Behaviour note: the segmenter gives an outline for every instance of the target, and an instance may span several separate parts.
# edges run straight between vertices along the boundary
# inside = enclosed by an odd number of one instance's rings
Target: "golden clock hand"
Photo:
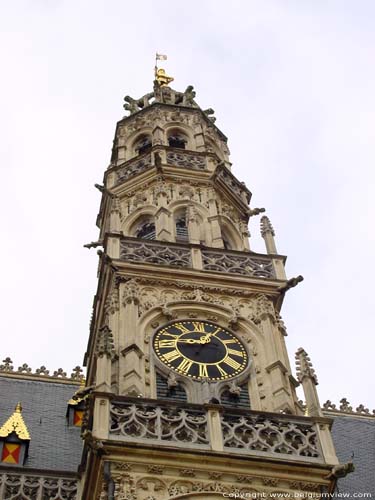
[[[178,343],[182,343],[195,344],[199,344],[201,343],[200,339],[180,339],[182,340],[177,340]]]
[[[201,344],[205,344],[211,342],[211,334],[209,333],[204,336],[200,337],[200,342]]]

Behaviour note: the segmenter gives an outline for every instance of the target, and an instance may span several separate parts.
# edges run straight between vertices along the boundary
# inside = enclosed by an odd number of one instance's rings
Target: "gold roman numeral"
[[[194,326],[194,331],[203,333],[207,333],[206,332],[204,323],[198,322],[192,322],[193,328]]]
[[[176,343],[176,340],[170,339],[163,339],[159,341],[159,347],[162,348],[171,347],[175,347]]]
[[[241,351],[236,350],[229,348],[227,350],[228,354],[237,355],[235,356],[243,357],[243,352]]]
[[[163,332],[163,336],[167,336],[171,337],[175,339],[179,338],[179,335],[174,334],[167,332]]]
[[[179,329],[182,334],[189,333],[192,331],[190,330],[182,323],[176,323],[174,326]]]
[[[200,364],[199,367],[199,376],[202,377],[208,377],[207,365],[204,365]]]
[[[163,358],[167,360],[169,362],[171,362],[181,357],[180,353],[176,350],[173,350],[167,353],[163,354]]]
[[[224,342],[222,343],[226,345],[228,344],[235,343],[235,344],[237,343],[235,339],[229,339],[221,341]]]
[[[216,365],[216,367],[220,373],[221,376],[227,376],[228,374],[220,365]]]
[[[194,362],[188,359],[183,359],[183,360],[177,368],[179,370],[185,373],[188,373],[193,363]]]
[[[228,356],[223,362],[224,363],[236,370],[238,370],[241,366],[241,364],[237,362],[237,361],[233,359]]]

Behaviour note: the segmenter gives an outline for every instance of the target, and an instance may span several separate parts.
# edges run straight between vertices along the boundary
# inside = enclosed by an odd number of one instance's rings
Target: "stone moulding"
[[[0,499],[13,500],[59,499],[74,500],[77,494],[77,482],[76,478],[44,476],[34,475],[30,473],[22,474],[17,473],[4,473],[0,474]]]
[[[233,410],[229,408],[197,405],[182,403],[159,404],[153,400],[124,398],[116,399],[111,404],[111,419],[109,431],[109,439],[125,442],[151,443],[166,446],[201,448],[212,450],[210,445],[212,438],[208,424],[210,411],[219,411],[221,416],[219,427],[213,432],[223,442],[223,452],[252,456],[261,456],[269,458],[280,458],[308,462],[324,462],[316,426],[319,424],[305,417],[241,410]]]

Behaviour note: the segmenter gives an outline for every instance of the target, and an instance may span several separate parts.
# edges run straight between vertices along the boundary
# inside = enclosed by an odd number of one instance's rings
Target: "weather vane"
[[[156,53],[155,64],[155,79],[161,87],[168,86],[168,84],[174,80],[174,78],[167,75],[164,69],[160,68],[158,68],[158,62],[159,60],[163,61],[167,60],[167,55]]]

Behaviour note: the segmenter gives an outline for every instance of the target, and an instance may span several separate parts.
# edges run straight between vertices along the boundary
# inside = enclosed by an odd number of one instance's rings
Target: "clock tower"
[[[88,246],[99,246],[98,288],[94,300],[90,334],[85,361],[87,365],[87,385],[77,394],[87,402],[82,433],[85,444],[80,468],[81,478],[79,499],[169,500],[176,499],[194,500],[231,498],[269,498],[278,494],[305,497],[333,491],[339,467],[331,438],[331,419],[322,415],[316,389],[317,379],[304,349],[297,351],[297,379],[293,376],[285,344],[286,329],[280,315],[285,292],[303,278],[287,279],[284,268],[285,257],[276,251],[273,228],[267,216],[261,216],[260,227],[266,250],[262,254],[250,248],[248,224],[265,211],[261,208],[250,208],[251,192],[232,172],[226,136],[216,127],[212,109],[202,110],[197,103],[192,85],[183,92],[173,90],[165,71],[157,70],[153,91],[138,99],[125,96],[126,116],[117,123],[110,165],[104,175],[103,185],[97,185],[102,195],[97,223],[100,230],[99,241]],[[297,400],[296,387],[300,384],[304,387],[306,406]]]

